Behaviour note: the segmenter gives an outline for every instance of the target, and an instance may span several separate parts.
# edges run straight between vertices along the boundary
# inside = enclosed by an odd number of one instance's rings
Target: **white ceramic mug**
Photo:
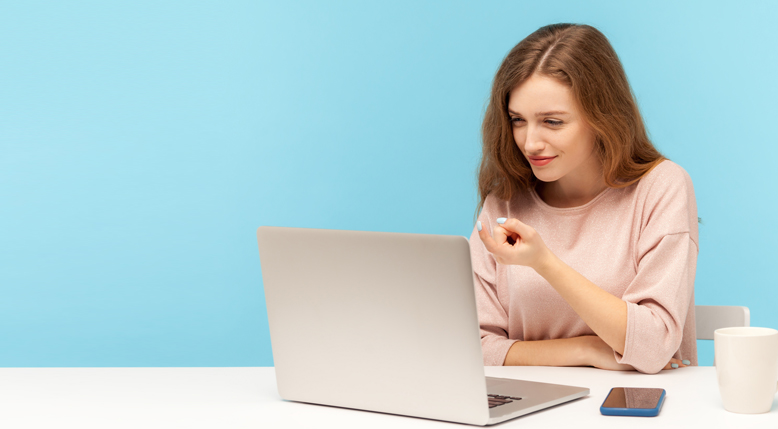
[[[714,330],[715,363],[720,391],[724,408],[731,412],[749,414],[770,412],[778,386],[778,330],[769,328],[749,327],[733,327]]]

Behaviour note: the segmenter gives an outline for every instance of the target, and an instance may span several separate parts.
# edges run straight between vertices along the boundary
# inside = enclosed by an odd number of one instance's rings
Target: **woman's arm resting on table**
[[[614,360],[612,349],[597,336],[583,336],[570,338],[536,341],[518,341],[510,348],[504,362],[505,366],[528,366],[532,365],[549,366],[592,366],[603,369],[618,370],[633,370],[634,368],[628,365],[619,364]]]
[[[562,339],[535,341],[516,341],[508,351],[503,366],[589,366],[609,370],[634,370],[633,366],[617,363],[614,357],[612,348],[597,336],[582,336]],[[672,358],[663,369],[670,369],[688,366],[680,360]]]

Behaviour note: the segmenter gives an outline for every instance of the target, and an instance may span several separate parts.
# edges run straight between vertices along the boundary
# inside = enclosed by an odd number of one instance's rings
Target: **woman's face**
[[[535,176],[543,182],[555,182],[565,177],[564,181],[575,183],[580,180],[588,181],[593,177],[600,174],[600,163],[595,151],[595,134],[582,118],[570,88],[552,78],[535,74],[510,92],[508,108],[515,142],[530,164]]]

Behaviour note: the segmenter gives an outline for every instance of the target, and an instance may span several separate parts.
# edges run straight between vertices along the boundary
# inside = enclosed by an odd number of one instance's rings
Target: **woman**
[[[697,364],[693,287],[698,249],[697,213],[692,181],[681,167],[664,158],[650,143],[622,66],[604,34],[587,25],[557,24],[543,27],[523,40],[507,55],[496,75],[483,125],[483,156],[479,171],[480,216],[470,239],[485,365],[591,366],[615,370],[636,370],[647,373]]]

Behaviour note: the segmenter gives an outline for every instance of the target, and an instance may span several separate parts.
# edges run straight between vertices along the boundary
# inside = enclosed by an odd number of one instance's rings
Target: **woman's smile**
[[[527,157],[530,163],[534,166],[544,166],[548,164],[556,158],[556,156],[529,156]]]

